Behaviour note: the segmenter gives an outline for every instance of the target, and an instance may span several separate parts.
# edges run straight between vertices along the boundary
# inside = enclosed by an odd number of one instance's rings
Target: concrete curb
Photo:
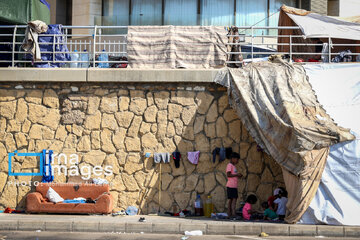
[[[88,221],[82,220],[61,221],[25,220],[4,220],[0,219],[0,230],[10,231],[37,231],[35,230],[48,231],[75,232],[115,232],[138,233],[175,234],[182,234],[186,231],[197,230],[202,230],[204,234],[209,235],[257,235],[262,232],[265,232],[272,236],[313,236],[336,237],[360,237],[360,227],[344,226],[312,225],[296,225],[264,223],[228,222],[213,221],[208,223],[180,222],[156,223],[146,222],[142,223],[130,222]]]

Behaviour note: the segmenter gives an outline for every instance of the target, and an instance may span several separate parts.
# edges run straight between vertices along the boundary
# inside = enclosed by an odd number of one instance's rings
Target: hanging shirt
[[[227,182],[226,187],[233,188],[237,188],[238,186],[238,177],[228,177],[228,178]],[[226,168],[226,175],[229,172],[231,172],[231,174],[236,174],[238,173],[236,167],[231,163],[229,163]]]

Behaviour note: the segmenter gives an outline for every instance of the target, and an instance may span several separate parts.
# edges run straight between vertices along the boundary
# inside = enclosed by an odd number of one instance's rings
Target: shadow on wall
[[[248,194],[255,193],[259,199],[257,207],[270,196],[275,188],[284,185],[280,167],[275,163],[273,159],[257,149],[257,146],[229,105],[226,89],[214,84],[195,85],[191,84],[135,84],[129,85],[115,84],[42,84],[17,86],[9,84],[0,86],[0,208],[11,207],[24,210],[26,193],[35,190],[30,181],[39,181],[40,177],[20,177],[8,176],[8,165],[7,154],[16,150],[20,152],[39,152],[43,149],[50,149],[62,156],[56,156],[54,165],[59,164],[66,167],[60,168],[60,172],[55,171],[55,182],[69,182],[70,169],[76,168],[86,178],[95,177],[106,178],[111,184],[111,191],[115,204],[115,210],[125,209],[129,206],[137,206],[143,214],[153,213],[185,209],[192,211],[196,195],[200,194],[204,201],[207,195],[211,195],[217,212],[225,212],[227,203],[225,170],[229,160],[219,162],[219,155],[214,164],[211,152],[216,147],[230,147],[241,156],[237,169],[246,177],[239,181],[239,202],[245,200]],[[154,163],[153,153],[180,151],[181,155],[180,167],[176,168],[173,160],[168,163],[161,163],[161,183],[160,179],[160,163]],[[17,160],[12,163],[14,170],[25,172],[38,171],[38,160]],[[196,166],[188,161],[186,153],[191,151],[201,151],[199,161]],[[112,166],[112,174],[93,172],[96,167]],[[8,183],[15,181],[26,184],[17,186]],[[151,157],[145,157],[145,153],[150,153]]]

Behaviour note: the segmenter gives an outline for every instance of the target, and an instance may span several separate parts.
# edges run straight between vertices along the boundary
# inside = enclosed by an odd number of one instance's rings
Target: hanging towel
[[[170,153],[154,153],[154,162],[156,163],[160,163],[162,161],[165,163],[169,163],[170,161]]]
[[[192,163],[194,164],[198,164],[199,157],[200,153],[200,151],[196,151],[194,152],[188,152],[188,160]]]
[[[181,156],[180,152],[173,152],[172,154],[176,169],[177,168],[181,167],[180,166],[180,162]]]
[[[216,161],[216,156],[219,154],[220,148],[216,147],[212,152],[213,156],[213,163],[217,162]]]
[[[51,182],[54,180],[54,176],[52,174],[51,164],[53,156],[53,151],[51,150],[45,150],[45,148],[42,152],[43,158],[42,157],[43,163],[43,173],[42,182]]]

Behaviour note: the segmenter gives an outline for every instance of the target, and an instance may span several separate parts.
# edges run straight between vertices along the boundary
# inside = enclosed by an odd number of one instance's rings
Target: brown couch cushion
[[[41,183],[36,187],[36,191],[41,193],[42,196],[45,197],[49,187],[52,187],[62,198],[67,199],[71,199],[79,197],[95,199],[105,192],[109,192],[109,185],[102,185],[90,184],[84,183],[86,184],[76,183]]]

